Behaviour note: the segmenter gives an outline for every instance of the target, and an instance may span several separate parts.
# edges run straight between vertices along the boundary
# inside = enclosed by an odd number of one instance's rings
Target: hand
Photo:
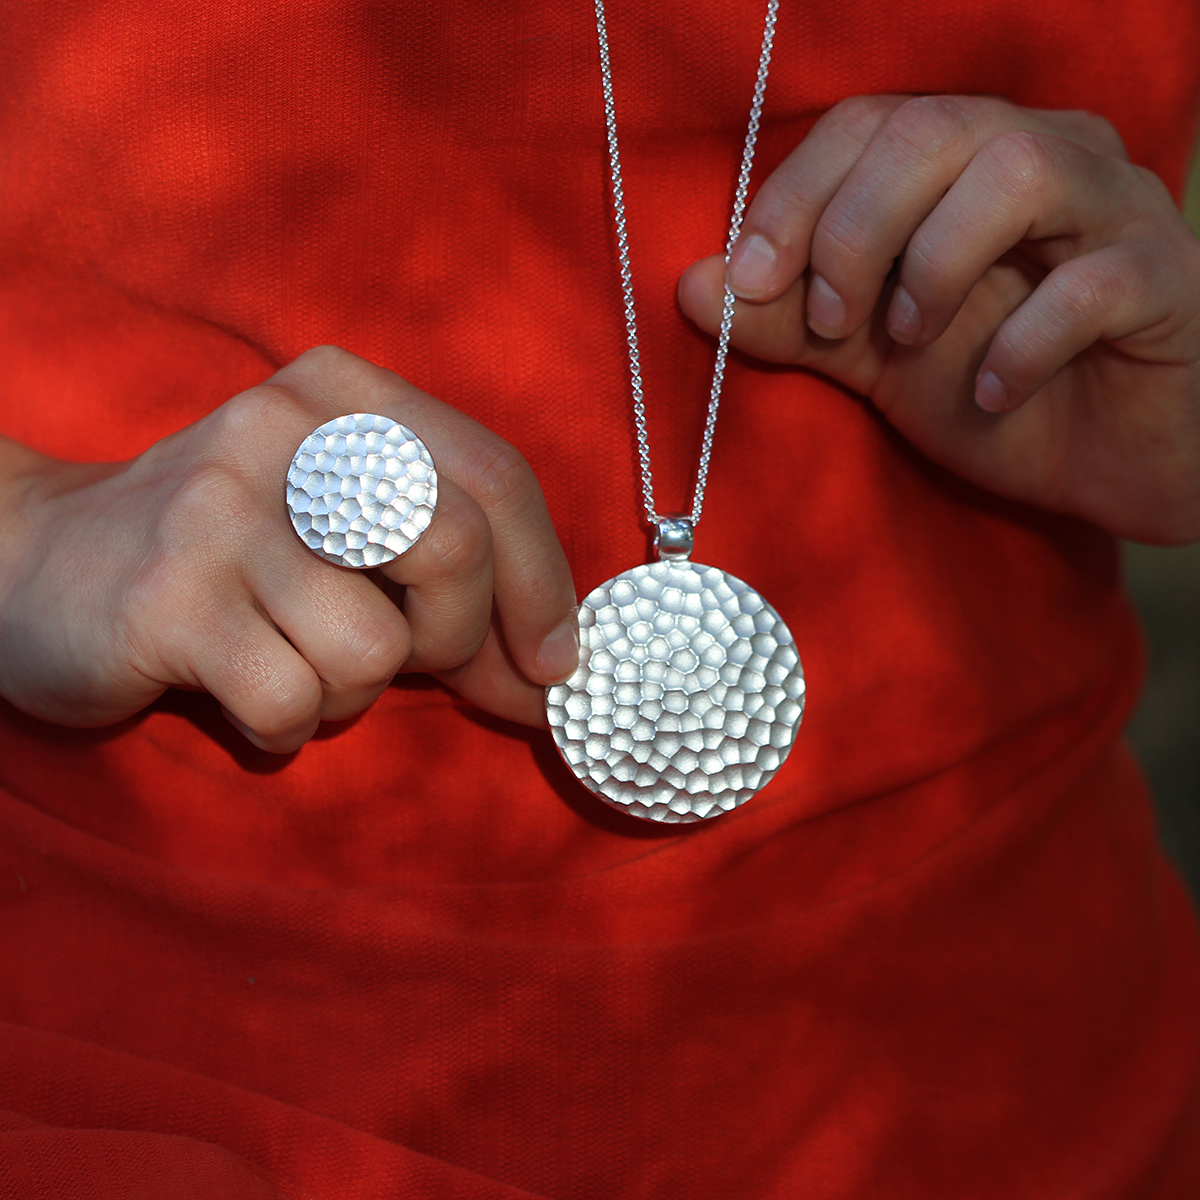
[[[981,486],[1035,505],[1088,518],[1121,537],[1172,544],[1200,536],[1200,246],[1158,178],[1129,162],[1119,138],[1106,122],[1083,113],[1027,110],[993,98],[884,96],[848,100],[828,112],[761,188],[749,208],[727,271],[737,302],[732,344],[757,358],[812,368],[870,398],[893,425],[929,457]],[[681,306],[704,329],[717,332],[725,270],[719,255],[689,267],[679,286]]]
[[[572,579],[532,471],[516,451],[485,428],[385,371],[335,348],[308,351],[269,379],[126,464],[81,467],[49,460],[9,443],[0,544],[0,694],[34,716],[71,726],[103,726],[135,713],[172,685],[207,690],[254,745],[287,753],[309,739],[321,719],[341,720],[368,708],[399,670],[435,673],[489,712],[529,724],[544,724],[543,688],[574,671],[578,650]],[[439,500],[432,524],[414,548],[378,571],[362,572],[336,566],[311,553],[293,532],[284,505],[284,480],[294,450],[308,433],[330,418],[353,410],[383,413],[412,427],[429,447],[439,471]]]

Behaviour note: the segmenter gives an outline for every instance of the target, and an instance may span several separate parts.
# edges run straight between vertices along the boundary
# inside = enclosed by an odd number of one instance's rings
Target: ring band
[[[286,500],[291,523],[304,544],[327,561],[363,570],[388,563],[411,548],[429,526],[437,503],[438,480],[434,462],[425,444],[407,427],[385,416],[354,412],[324,423],[304,439],[292,460],[287,477]]]

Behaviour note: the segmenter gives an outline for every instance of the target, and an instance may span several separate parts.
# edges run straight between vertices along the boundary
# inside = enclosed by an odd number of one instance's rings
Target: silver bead
[[[661,561],[685,561],[689,559],[693,549],[694,537],[694,526],[691,518],[681,515],[659,517],[654,544],[656,553]]]

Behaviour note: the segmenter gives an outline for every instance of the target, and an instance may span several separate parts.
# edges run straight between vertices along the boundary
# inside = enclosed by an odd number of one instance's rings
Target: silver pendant
[[[662,560],[628,570],[590,592],[579,612],[581,652],[579,669],[564,683],[547,688],[547,716],[560,753],[584,786],[614,807],[641,818],[672,823],[693,822],[725,813],[745,802],[769,782],[792,748],[803,711],[806,685],[792,635],[774,609],[750,586],[717,568],[688,561],[690,524],[686,549],[659,538]]]

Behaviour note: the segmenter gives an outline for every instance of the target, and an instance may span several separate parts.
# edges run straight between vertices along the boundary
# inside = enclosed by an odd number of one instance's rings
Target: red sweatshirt
[[[995,499],[929,465],[857,397],[809,373],[735,360],[730,367],[697,557],[751,582],[797,636],[810,698],[795,750],[768,790],[735,812],[695,827],[648,828],[600,805],[564,769],[547,734],[504,725],[418,678],[395,684],[369,713],[279,760],[241,742],[208,697],[174,694],[112,730],[64,731],[0,706],[0,1111],[0,1196],[518,1200],[1172,1200],[1200,1195],[1200,949],[1183,891],[1160,857],[1141,780],[1118,739],[1139,687],[1139,643],[1110,538],[1083,524]],[[465,0],[9,0],[0,19],[0,432],[69,459],[124,458],[206,413],[311,345],[330,341],[390,368],[516,443],[540,477],[581,593],[645,559],[591,4]],[[1027,106],[1092,109],[1114,122],[1136,160],[1179,187],[1200,99],[1200,10],[1194,0],[783,0],[756,178],[763,178],[837,100],[865,92],[995,93]],[[712,347],[674,307],[678,272],[723,244],[762,27],[759,7],[704,0],[665,8],[628,1],[609,13],[657,485],[665,510],[688,502],[706,399]]]

